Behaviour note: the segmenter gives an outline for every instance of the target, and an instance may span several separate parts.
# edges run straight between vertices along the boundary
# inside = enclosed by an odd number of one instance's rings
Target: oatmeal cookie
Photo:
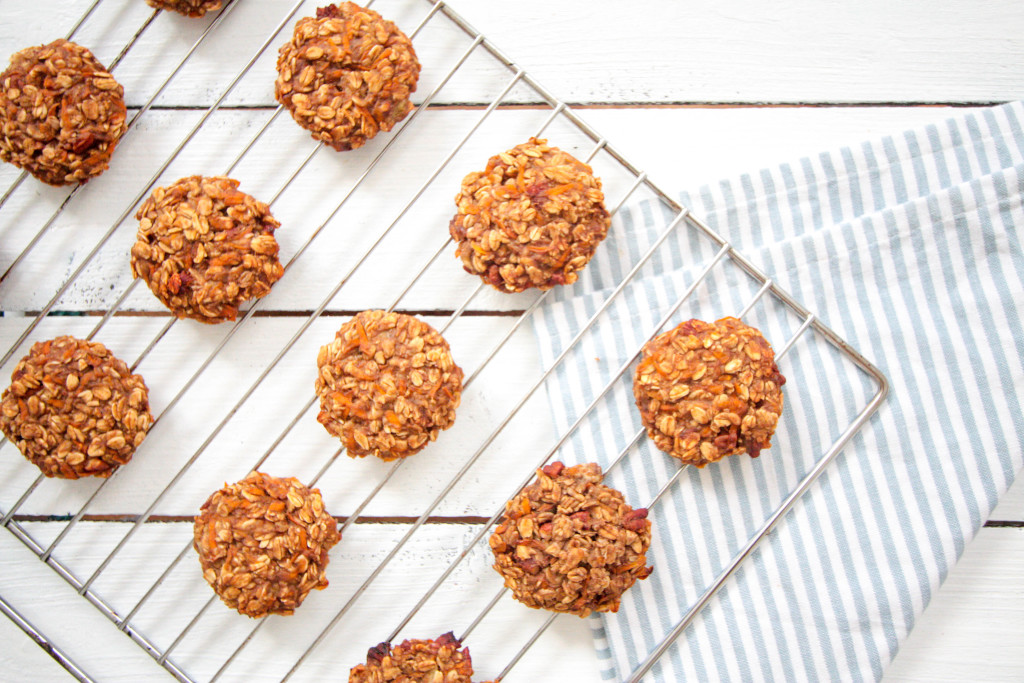
[[[105,171],[116,146],[126,129],[126,112],[122,87],[85,47],[60,39],[46,45],[27,48],[12,56],[7,70],[0,74],[0,159],[24,169],[45,183],[57,186],[87,181]]]
[[[395,24],[382,18],[378,13],[350,2],[318,8],[316,17],[306,17],[297,22],[292,39],[280,48],[277,65],[278,75],[275,85],[275,96],[280,103],[287,107],[298,124],[311,132],[313,137],[340,151],[359,148],[381,131],[389,131],[412,110],[410,96],[416,89],[420,68],[412,43]]]
[[[463,373],[452,358],[447,341],[429,325],[410,315],[376,310],[360,312],[341,327],[333,341],[320,349],[318,356],[318,375],[314,386],[322,407],[317,418],[331,434],[340,437],[351,457],[375,456],[387,461],[410,456],[418,452],[454,423],[456,409],[460,403]]]
[[[29,354],[20,360],[12,375],[12,383],[0,397],[0,429],[47,477],[74,479],[85,476],[109,477],[116,468],[129,462],[153,422],[149,407],[147,388],[141,376],[131,374],[125,362],[117,358],[102,344],[63,336],[32,345]]]
[[[537,470],[537,479],[506,503],[506,510],[489,542],[495,558],[494,566],[516,599],[529,607],[586,616],[592,612],[616,612],[619,607],[621,595],[638,580],[646,579],[654,569],[646,565],[646,552],[651,542],[651,525],[645,508],[635,509],[626,504],[620,492],[601,483],[603,476],[600,466],[592,463],[566,467],[559,461]]]
[[[157,9],[173,11],[188,17],[203,17],[207,12],[219,10],[223,5],[223,0],[146,0],[147,4],[152,7]]]
[[[691,319],[646,343],[634,380],[634,396],[648,435],[660,449],[685,463],[701,467],[727,456],[746,452],[756,458],[769,445],[783,407],[781,387],[786,381],[776,365],[772,348],[760,332],[735,318],[727,317],[712,323]]]
[[[610,221],[599,179],[593,176],[591,167],[541,139],[533,138],[528,142],[491,158],[485,169],[466,176],[456,197],[457,213],[450,222],[449,231],[456,244],[456,254],[467,272],[474,274],[501,291],[519,292],[532,287],[547,290],[557,285],[573,283],[592,257],[598,245],[606,236]]]
[[[136,243],[131,250],[131,267],[133,276],[144,280],[155,295],[179,318],[188,317],[204,323],[217,323],[237,318],[239,306],[248,300],[265,296],[284,271],[278,259],[279,247],[273,233],[280,225],[272,216],[267,205],[238,190],[238,181],[224,177],[191,176],[179,180],[167,187],[157,187],[135,215],[140,222]]]
[[[341,538],[335,519],[325,512],[319,490],[307,488],[294,478],[278,478],[254,471],[239,482],[225,486],[209,497],[194,520],[194,548],[198,553],[204,577],[225,604],[250,617],[261,617],[271,614],[291,615],[312,589],[321,590],[329,584],[324,572],[329,561],[328,552]]]
[[[461,643],[450,631],[435,640],[406,640],[396,647],[385,641],[367,651],[366,664],[360,664],[350,670],[349,683],[471,683],[473,672],[469,648],[460,649]]]

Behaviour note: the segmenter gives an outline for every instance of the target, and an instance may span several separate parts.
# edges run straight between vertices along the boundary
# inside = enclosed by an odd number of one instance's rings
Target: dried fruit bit
[[[279,248],[273,232],[281,225],[273,218],[267,205],[238,190],[239,181],[223,177],[190,176],[179,180],[167,187],[157,187],[135,215],[140,222],[136,242],[131,251],[132,276],[143,279],[155,295],[179,318],[188,317],[204,323],[217,323],[237,318],[239,306],[250,299],[264,297],[283,274],[283,268],[278,259]]]
[[[316,17],[306,17],[296,23],[293,38],[279,49],[275,96],[291,113],[297,123],[311,132],[313,137],[340,151],[359,148],[381,131],[389,131],[412,110],[410,97],[417,87],[420,65],[410,40],[395,24],[382,18],[378,13],[350,2],[318,8]]]
[[[728,316],[711,324],[694,318],[646,343],[634,380],[634,396],[648,435],[660,449],[686,463],[701,467],[727,456],[747,452],[754,458],[769,446],[783,408],[781,387],[786,381],[776,365],[772,348],[760,331]]]
[[[537,470],[537,479],[506,503],[506,510],[489,542],[495,558],[494,566],[516,599],[529,607],[586,616],[592,612],[616,612],[619,607],[621,595],[638,580],[646,579],[654,569],[646,565],[646,554],[651,540],[651,526],[646,509],[634,509],[625,503],[620,492],[601,483],[603,476],[600,466],[592,463],[566,467],[559,461]]]
[[[325,511],[319,489],[308,489],[294,478],[278,478],[254,471],[241,481],[225,486],[210,496],[194,520],[194,548],[198,553],[204,577],[225,604],[250,617],[262,617],[270,613],[289,615],[301,604],[311,590],[321,590],[329,584],[324,574],[329,561],[328,552],[341,538],[335,520]]]
[[[13,55],[7,70],[0,74],[0,159],[24,169],[45,183],[57,186],[87,181],[105,171],[116,146],[126,129],[126,112],[122,87],[85,47],[60,39],[46,45],[27,48]]]
[[[188,17],[203,17],[207,12],[219,10],[223,4],[223,0],[146,0],[147,4],[154,8],[173,11]]]
[[[599,243],[605,238],[611,220],[604,204],[601,181],[593,175],[591,167],[541,139],[532,138],[527,142],[491,158],[485,169],[466,176],[456,197],[457,212],[449,224],[450,234],[456,242],[456,254],[467,272],[474,274],[501,291],[519,292],[532,287],[547,290],[557,285],[573,283],[592,257]]]
[[[369,649],[365,664],[360,664],[350,670],[349,683],[470,683],[473,672],[469,648],[459,649],[461,644],[450,631],[435,640],[407,640],[396,646],[383,642]]]
[[[125,362],[117,358],[102,344],[63,336],[36,344],[14,369],[11,384],[0,397],[0,427],[9,440],[48,477],[75,479],[85,476],[109,477],[116,468],[129,462],[152,424],[147,388],[141,376],[131,374]]]
[[[334,340],[320,349],[317,361],[319,371],[314,387],[322,405],[317,419],[333,435],[341,437],[351,457],[375,456],[385,460],[403,458],[417,453],[453,424],[461,398],[463,372],[453,361],[447,341],[429,325],[410,315],[376,310],[360,312],[340,328]]]

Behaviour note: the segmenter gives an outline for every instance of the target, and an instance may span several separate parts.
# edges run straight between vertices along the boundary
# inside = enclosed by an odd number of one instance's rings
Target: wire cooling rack
[[[570,108],[531,77],[444,2],[400,0],[374,8],[406,29],[425,64],[416,109],[396,130],[347,155],[325,154],[277,108],[232,95],[251,74],[269,83],[275,49],[313,4],[265,3],[259,10],[270,31],[231,50],[248,56],[227,83],[218,59],[216,87],[196,88],[207,107],[189,110],[187,131],[161,120],[161,96],[192,81],[195,65],[219,54],[217,40],[243,4],[235,0],[217,14],[156,80],[135,75],[149,96],[133,104],[129,130],[106,176],[70,190],[49,191],[41,203],[25,174],[10,174],[0,202],[0,231],[18,250],[3,253],[0,294],[4,375],[33,341],[65,333],[104,340],[148,378],[156,423],[132,464],[102,482],[55,482],[38,475],[4,442],[0,523],[176,678],[183,681],[213,681],[252,674],[309,680],[359,661],[366,648],[384,639],[433,636],[475,615],[456,635],[473,648],[477,671],[503,680],[557,618],[510,605],[521,617],[512,636],[480,646],[473,637],[481,623],[511,602],[487,563],[486,538],[507,500],[599,412],[597,408],[639,355],[636,348],[566,431],[551,436],[533,422],[546,411],[543,387],[629,285],[655,265],[669,235],[686,230],[715,249],[682,296],[667,306],[650,337],[685,317],[684,303],[724,268],[735,269],[749,293],[739,316],[753,313],[786,321],[787,338],[774,340],[779,364],[803,345],[828,345],[842,357],[841,377],[873,384],[868,397],[821,453],[677,623],[627,678],[639,681],[875,411],[886,393],[886,381],[875,368],[719,235],[658,187]],[[521,360],[531,319],[553,293],[500,296],[460,272],[444,228],[460,176],[530,135],[545,135],[594,166],[615,215],[627,200],[653,199],[675,215],[668,227],[614,284],[551,365],[531,378],[507,370]],[[349,461],[315,422],[310,359],[352,310],[374,306],[423,315],[451,340],[455,357],[467,370],[466,391],[457,426],[415,459],[388,464]],[[238,321],[208,329],[169,317],[126,273],[135,206],[157,185],[191,173],[242,175],[243,189],[269,202],[286,228],[278,232],[287,273],[267,298],[250,307]],[[321,487],[328,509],[340,516],[343,541],[332,553],[331,588],[310,598],[293,617],[246,621],[223,607],[204,584],[191,556],[191,514],[210,492],[258,468]],[[129,38],[109,65],[115,70],[152,37],[162,13],[148,12],[110,24]],[[109,228],[76,224],[76,207],[92,198],[111,206]],[[438,576],[424,575],[415,557],[440,545],[448,567]],[[397,624],[378,625],[381,600],[401,604]],[[110,0],[95,0],[67,35],[77,35]],[[684,471],[679,468],[650,501],[629,501],[653,509]],[[47,640],[4,601],[4,612],[38,640]],[[614,471],[644,436],[639,430],[606,470]],[[118,172],[120,157],[133,155],[145,171]],[[68,671],[85,681],[89,675],[57,650]],[[65,269],[32,267],[39,263],[66,263]],[[611,238],[601,249],[624,249]],[[414,507],[413,518],[393,514]],[[66,230],[77,230],[70,250]],[[600,269],[601,250],[589,268]]]

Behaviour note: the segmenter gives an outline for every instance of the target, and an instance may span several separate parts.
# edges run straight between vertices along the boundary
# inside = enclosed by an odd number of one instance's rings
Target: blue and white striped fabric
[[[681,200],[888,375],[892,391],[881,409],[715,598],[645,680],[877,680],[949,570],[1022,466],[1024,262],[1020,239],[1024,221],[1024,105],[1014,103],[709,186]],[[619,613],[592,619],[605,678],[621,680],[648,654],[874,394],[874,383],[816,334],[801,336],[779,364],[787,378],[785,411],[771,448],[758,459],[738,456],[702,469],[689,468],[650,514],[656,526],[650,555],[655,574],[629,591]],[[609,382],[613,386],[558,455],[565,461],[610,463],[641,428],[631,394],[632,369],[615,377],[718,250],[706,238],[680,224],[552,376],[547,389],[561,435]],[[655,200],[625,207],[614,222],[612,233],[577,285],[552,297],[534,318],[543,361],[548,367],[673,217]],[[692,317],[712,320],[742,311],[758,288],[726,258],[671,318],[670,326]],[[607,477],[636,507],[648,504],[678,465],[643,439]],[[770,297],[763,297],[744,318],[781,349],[802,322]]]

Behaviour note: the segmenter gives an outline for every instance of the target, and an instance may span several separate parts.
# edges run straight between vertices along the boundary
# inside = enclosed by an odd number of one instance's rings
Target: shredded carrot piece
[[[393,426],[398,427],[401,425],[401,421],[397,415],[397,414],[390,410],[385,412],[385,417]]]
[[[570,183],[561,185],[559,185],[551,188],[545,193],[549,196],[556,196],[572,189],[576,188],[579,185],[576,183]]]
[[[376,375],[371,374],[360,370],[358,368],[354,368],[351,373],[355,378],[366,381],[371,381],[376,379]]]

